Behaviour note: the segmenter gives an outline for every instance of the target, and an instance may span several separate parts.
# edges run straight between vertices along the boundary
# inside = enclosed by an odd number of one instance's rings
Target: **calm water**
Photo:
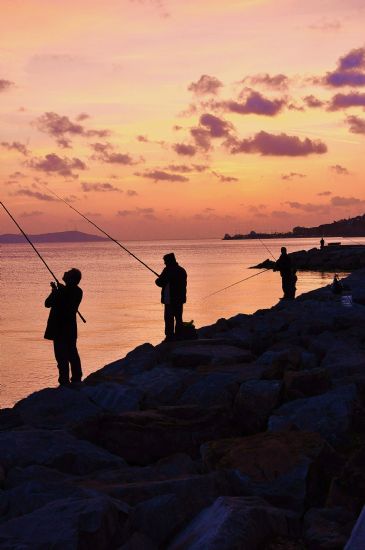
[[[80,310],[87,320],[86,325],[79,321],[79,346],[84,376],[108,363],[122,357],[133,348],[144,342],[158,343],[164,338],[163,311],[160,302],[160,290],[154,283],[154,275],[111,242],[83,244],[42,244],[36,245],[59,279],[69,267],[78,267],[83,273],[81,284],[85,295]],[[158,273],[163,269],[162,255],[173,250],[179,262],[188,271],[188,302],[185,307],[184,320],[194,320],[197,327],[215,322],[219,317],[229,317],[240,312],[247,313],[272,306],[282,294],[280,275],[270,271],[204,300],[206,295],[254,273],[249,267],[270,256],[259,241],[223,241],[214,239],[197,241],[150,241],[125,243],[127,247]],[[6,407],[32,392],[44,387],[57,385],[57,372],[53,356],[52,343],[42,338],[49,311],[42,305],[50,289],[48,272],[28,244],[2,245],[1,302],[2,306],[1,327],[2,331],[0,377],[0,406]],[[286,241],[264,241],[275,257],[279,256],[281,246],[286,245],[289,251],[312,248],[318,245],[318,239],[290,239]],[[328,284],[332,280],[333,274],[299,273],[297,294]]]

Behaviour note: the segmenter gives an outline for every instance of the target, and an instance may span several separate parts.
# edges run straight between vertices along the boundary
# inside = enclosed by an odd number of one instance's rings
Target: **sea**
[[[85,295],[79,309],[87,323],[78,320],[78,347],[82,362],[84,377],[111,362],[121,358],[138,345],[148,342],[155,345],[164,339],[163,307],[160,301],[160,290],[155,284],[155,275],[111,241],[88,243],[49,243],[37,244],[37,248],[60,281],[65,271],[74,266],[82,271],[81,287]],[[137,241],[122,243],[134,254],[158,273],[163,270],[163,254],[174,252],[179,263],[188,272],[188,298],[184,310],[184,321],[194,321],[196,328],[211,324],[220,318],[228,318],[239,313],[250,314],[260,309],[273,307],[282,295],[280,274],[271,270],[263,273],[250,267],[272,256],[278,258],[281,246],[286,246],[289,252],[319,247],[319,239],[303,239],[237,240],[226,241],[218,239],[196,240]],[[44,307],[44,301],[50,291],[51,275],[29,245],[25,244],[5,244],[1,246],[1,352],[0,375],[0,408],[8,407],[33,392],[46,387],[56,387],[58,375],[51,342],[43,338],[49,310]],[[297,295],[331,283],[334,273],[298,272]],[[238,284],[233,284],[247,277],[251,278]],[[341,239],[327,239],[328,243]],[[365,238],[356,241],[365,244]]]

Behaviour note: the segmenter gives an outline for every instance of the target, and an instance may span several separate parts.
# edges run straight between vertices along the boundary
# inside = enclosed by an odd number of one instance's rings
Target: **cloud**
[[[365,203],[365,201],[354,197],[347,197],[335,196],[331,198],[331,203],[333,206],[337,206],[341,207],[344,206],[361,205]]]
[[[189,166],[190,165],[177,165],[173,164],[167,166],[166,169],[174,172],[185,173],[190,173],[195,171],[201,173],[199,172],[203,172],[209,168],[207,165],[203,165],[193,164]]]
[[[314,141],[308,138],[302,140],[296,136],[290,136],[284,133],[277,135],[261,131],[251,138],[240,140],[233,138],[228,139],[225,144],[229,149],[231,154],[244,153],[258,153],[264,156],[306,156],[310,154],[323,154],[327,152],[327,147],[322,141],[318,140]]]
[[[293,172],[291,172],[287,174],[282,174],[281,177],[282,180],[291,180],[295,178],[305,178],[306,176],[305,174]]]
[[[174,151],[178,154],[184,156],[194,156],[196,153],[196,149],[197,148],[192,145],[180,143],[177,143],[173,145],[173,147]]]
[[[329,111],[334,111],[351,107],[365,107],[365,93],[353,92],[347,94],[337,93],[331,100],[328,107]]]
[[[188,90],[191,91],[197,95],[217,94],[218,90],[223,86],[223,83],[213,76],[206,75],[202,75],[197,82],[193,82],[188,86]]]
[[[35,120],[34,123],[38,130],[56,138],[58,144],[64,148],[68,148],[72,145],[68,137],[80,136],[88,138],[91,137],[97,137],[102,138],[110,136],[110,130],[88,130],[79,122],[88,119],[89,115],[82,113],[76,118],[77,123],[74,122],[66,116],[61,116],[54,112],[46,112]]]
[[[230,183],[239,181],[239,179],[235,177],[225,176],[216,172],[217,171],[211,171],[211,174],[218,178],[221,182],[226,183]]]
[[[365,69],[365,48],[352,49],[348,54],[347,54],[339,59],[336,70],[332,72],[328,72],[323,80],[324,84],[334,87],[349,86],[358,87],[365,86],[365,72],[361,72]]]
[[[200,127],[195,127],[190,129],[190,133],[194,140],[196,147],[206,152],[210,150],[211,148],[211,136],[210,131],[204,128]]]
[[[139,196],[138,195],[138,194],[135,190],[129,189],[126,191],[126,195],[129,197]]]
[[[94,150],[95,154],[90,158],[106,163],[115,164],[130,165],[134,165],[139,163],[133,160],[131,156],[127,153],[121,153],[115,152],[114,146],[109,143],[94,143],[89,146]]]
[[[233,100],[222,102],[220,106],[231,112],[242,114],[254,114],[266,116],[274,116],[280,112],[286,103],[285,99],[277,99],[271,100],[265,97],[259,92],[251,90],[249,94],[245,97],[243,102],[238,102]]]
[[[9,178],[16,179],[27,177],[25,176],[27,175],[19,171],[16,171],[9,175]]]
[[[296,209],[302,210],[306,212],[326,212],[328,209],[328,205],[324,204],[302,203],[294,201],[294,202],[290,201],[286,201],[285,204],[288,204],[291,208]]]
[[[0,146],[8,150],[14,150],[19,152],[25,156],[27,156],[30,152],[25,145],[19,142],[13,141],[15,142],[9,143],[11,142],[2,142],[1,141]]]
[[[318,196],[328,196],[332,194],[332,192],[330,191],[325,191],[317,193]]]
[[[116,215],[123,217],[130,216],[134,216],[143,217],[149,219],[156,219],[155,213],[155,209],[153,208],[137,208],[133,210],[119,210]]]
[[[350,173],[346,168],[338,164],[335,165],[331,166],[330,165],[330,170],[334,172],[339,175],[349,175]]]
[[[307,107],[312,108],[317,108],[321,107],[325,105],[325,102],[317,98],[313,95],[309,95],[305,97],[304,96],[303,100],[307,106]]]
[[[35,198],[41,201],[49,202],[53,202],[56,200],[53,196],[38,192],[25,188],[21,188],[14,192],[13,195],[26,196],[33,198]]]
[[[287,76],[283,74],[279,74],[271,76],[267,73],[262,73],[264,74],[259,74],[246,77],[240,83],[248,83],[252,85],[262,85],[269,89],[273,89],[284,90],[288,88],[289,84],[289,80]]]
[[[346,120],[350,127],[349,130],[352,133],[361,134],[365,134],[365,119],[361,119],[360,117],[356,116],[348,116]]]
[[[146,171],[143,173],[136,173],[135,175],[149,179],[151,179],[156,182],[160,181],[179,182],[186,182],[190,180],[187,177],[176,174],[169,173],[165,171],[161,170],[154,170],[152,171]]]
[[[327,18],[323,18],[319,20],[319,21],[312,24],[307,27],[312,30],[327,31],[339,31],[342,27],[342,25],[340,21],[335,19],[331,20],[325,19]]]
[[[47,173],[52,175],[52,173],[61,175],[65,177],[70,176],[76,178],[79,177],[73,173],[73,170],[85,170],[87,167],[84,162],[77,158],[70,159],[66,157],[61,158],[57,154],[51,153],[53,154],[48,154],[43,158],[34,158],[28,162],[28,166],[36,170],[42,171]]]
[[[19,215],[21,216],[19,217],[25,218],[34,217],[38,217],[44,214],[42,211],[36,210],[32,210],[34,211],[25,211]]]
[[[4,79],[0,79],[0,93],[7,90],[12,87],[14,86],[14,82]]]
[[[234,129],[234,126],[229,122],[208,113],[204,113],[206,114],[202,114],[199,121],[201,125],[208,129],[209,133],[212,138],[227,137],[230,133],[230,131]]]
[[[83,191],[86,192],[96,191],[97,192],[118,192],[123,193],[123,191],[115,186],[109,183],[94,183],[82,182],[81,185]]]

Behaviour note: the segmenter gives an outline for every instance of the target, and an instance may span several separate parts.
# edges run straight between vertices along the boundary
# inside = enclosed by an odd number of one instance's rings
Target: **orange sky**
[[[55,191],[119,239],[135,239],[220,237],[226,232],[288,230],[297,225],[314,225],[365,213],[364,165],[365,141],[365,6],[363,0],[225,0],[66,0],[51,2],[44,0],[2,0],[0,26],[0,176],[2,200],[28,233],[76,229],[92,232],[90,226],[59,201],[52,200],[49,190]],[[2,212],[0,233],[17,231]]]

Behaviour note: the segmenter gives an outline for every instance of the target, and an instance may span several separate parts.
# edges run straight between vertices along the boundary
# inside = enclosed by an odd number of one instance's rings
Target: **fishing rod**
[[[29,238],[25,232],[23,230],[9,211],[1,201],[0,203],[1,205],[18,228],[28,242],[32,247],[47,269],[54,279],[58,285],[60,284],[57,278],[46,262],[41,255]],[[85,324],[86,320],[78,310],[77,313],[80,317]]]
[[[58,195],[52,190],[42,184],[45,188],[60,200],[77,213],[96,228],[114,242],[121,248],[129,254],[139,262],[150,271],[158,277],[159,275],[150,267],[129,250],[100,227],[86,216],[70,204],[64,199]]]
[[[270,268],[264,270],[250,276],[240,280],[223,288],[208,295],[203,298],[204,300],[216,294],[221,292],[238,284],[242,282],[246,281],[263,273],[270,270]]]
[[[277,260],[270,250],[261,239],[261,238],[257,236],[257,238],[258,238],[260,242],[265,248],[269,253],[275,261],[276,262]]]

